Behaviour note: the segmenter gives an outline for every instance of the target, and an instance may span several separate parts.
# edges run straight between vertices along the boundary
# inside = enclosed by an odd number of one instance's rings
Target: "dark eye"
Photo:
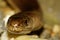
[[[28,20],[25,20],[24,24],[27,26],[28,26]]]

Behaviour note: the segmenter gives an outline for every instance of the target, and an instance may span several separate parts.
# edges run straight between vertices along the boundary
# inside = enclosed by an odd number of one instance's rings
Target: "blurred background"
[[[43,15],[43,23],[44,23],[44,26],[45,28],[53,28],[54,25],[60,25],[60,0],[34,0],[37,1],[38,4],[37,6],[39,5],[40,8],[36,8],[36,9],[34,9],[34,10],[38,10],[38,9],[42,12]],[[17,13],[26,10],[22,8],[22,6],[20,6],[21,8],[18,7],[19,5],[16,4],[16,2],[19,4],[18,1],[15,0],[0,0],[0,12],[1,13],[0,16],[1,16],[1,18],[0,18],[0,23],[2,23],[2,21],[5,16],[7,16],[7,15],[12,15],[13,13]],[[23,9],[23,10],[20,10],[20,9]],[[13,12],[13,13],[10,12]],[[31,2],[31,1],[30,1]],[[29,4],[28,5],[29,5]],[[27,8],[28,9],[28,8]],[[33,10],[33,9],[32,9]],[[1,15],[2,15],[2,16]],[[3,17],[2,17],[3,16]]]

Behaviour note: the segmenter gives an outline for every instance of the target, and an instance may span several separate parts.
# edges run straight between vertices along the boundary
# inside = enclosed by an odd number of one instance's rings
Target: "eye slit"
[[[25,20],[24,23],[27,27],[28,25],[28,20]]]

